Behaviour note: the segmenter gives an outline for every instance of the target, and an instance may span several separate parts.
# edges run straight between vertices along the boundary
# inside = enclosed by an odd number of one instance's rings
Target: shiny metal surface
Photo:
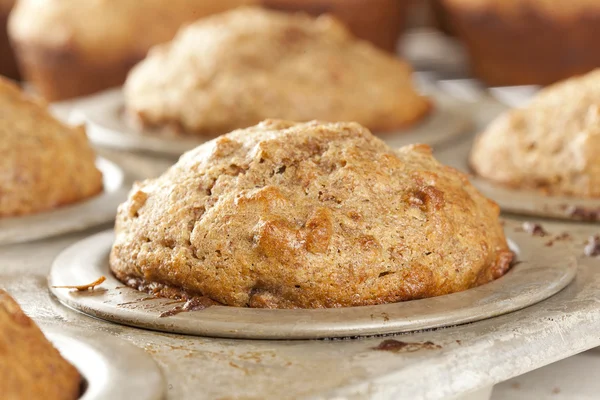
[[[113,221],[116,214],[116,208],[126,197],[129,190],[129,184],[125,184],[125,175],[119,166],[103,158],[97,158],[97,166],[103,172],[104,191],[96,196],[84,201],[45,212],[25,216],[0,219],[0,244],[14,243],[34,240],[75,231],[79,231]]]
[[[63,357],[76,367],[85,380],[85,390],[80,398],[82,400],[160,400],[164,398],[166,385],[160,369],[150,356],[141,349],[125,341],[113,337],[70,328],[43,330],[47,337],[60,352]]]

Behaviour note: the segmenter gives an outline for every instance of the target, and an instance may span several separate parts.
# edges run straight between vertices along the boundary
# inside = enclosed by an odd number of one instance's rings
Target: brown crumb
[[[538,236],[543,237],[548,235],[548,234],[544,229],[541,224],[527,221],[522,224],[522,229],[527,233],[533,236]]]
[[[561,392],[560,388],[556,387],[554,389],[553,387],[552,393],[555,394],[559,394]]]
[[[425,349],[429,350],[434,349],[441,349],[441,345],[437,345],[430,341],[424,342],[409,343],[396,340],[392,339],[388,339],[383,341],[377,346],[371,349],[381,351],[388,351],[396,353],[405,352],[414,352]]]
[[[600,256],[600,235],[595,235],[589,237],[587,242],[584,248],[584,254],[589,257],[596,257]]]
[[[515,382],[511,384],[511,388],[517,390],[521,388],[521,384],[519,382]]]
[[[57,286],[53,286],[53,289],[54,288],[76,289],[78,291],[85,291],[91,289],[93,290],[96,286],[98,286],[103,283],[106,279],[105,275],[100,277],[95,281],[87,284],[81,285],[75,285]]]
[[[546,241],[545,246],[549,247],[553,246],[554,243],[558,241],[571,240],[572,238],[570,234],[566,232],[564,232],[552,237],[547,243]]]

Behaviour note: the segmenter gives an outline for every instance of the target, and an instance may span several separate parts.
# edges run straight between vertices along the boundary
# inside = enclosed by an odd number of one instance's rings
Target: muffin
[[[51,116],[44,104],[28,98],[14,85],[5,79],[0,79],[0,170],[0,217],[28,214],[42,211],[83,200],[102,191],[102,175],[95,165],[95,155],[89,144],[83,128],[66,126]]]
[[[77,370],[67,362],[45,337],[36,324],[27,316],[23,312],[15,301],[4,291],[0,289],[0,391],[2,399],[7,400],[37,399],[54,400],[74,400],[79,398],[81,378]]]
[[[571,0],[567,1],[545,0],[524,0],[516,1],[494,0],[441,0],[458,35],[464,42],[470,54],[472,71],[478,77],[490,85],[518,85],[535,84],[546,85],[579,74],[588,72],[600,65],[600,53],[598,49],[598,38],[600,34],[600,3],[596,0]]]
[[[7,30],[7,24],[9,13],[10,13],[15,2],[15,0],[0,0],[0,75],[13,79],[18,79],[19,75],[17,66],[9,40]]]
[[[222,136],[187,153],[161,177],[136,184],[125,203],[119,207],[116,225],[116,238],[110,256],[110,266],[116,277],[127,285],[170,297],[191,298],[202,296],[227,306],[269,308],[320,308],[371,305],[437,296],[468,289],[500,277],[508,270],[512,256],[498,219],[499,208],[470,185],[466,175],[435,161],[428,146],[416,145],[394,150],[357,123],[299,123],[268,119],[256,126]]]
[[[495,182],[517,188],[542,190],[544,193],[582,197],[600,197],[600,68],[584,76],[572,78],[548,87],[538,93],[527,107],[509,111],[497,118],[475,141],[470,157],[470,163],[475,172],[482,177]]]
[[[244,4],[253,3],[255,0],[121,0],[20,0],[11,16],[9,23],[9,33],[25,78],[33,84],[39,93],[50,102],[88,94],[122,84],[130,68],[143,58],[150,46],[170,40],[180,26],[207,15]]]
[[[396,52],[396,45],[404,24],[411,1],[407,0],[262,0],[262,4],[267,7],[278,10],[292,12],[303,11],[315,16],[323,14],[330,14],[336,17],[347,26],[352,33],[358,37],[369,41],[381,48],[392,52]]]
[[[375,131],[388,131],[408,126],[424,117],[430,108],[430,101],[416,92],[412,84],[410,66],[365,42],[353,38],[343,25],[329,17],[314,18],[303,14],[290,14],[255,8],[241,8],[196,22],[182,29],[171,43],[153,48],[147,58],[135,67],[127,78],[124,89],[126,109],[144,129],[167,128],[184,134],[213,136],[253,125],[268,117],[302,121],[317,119],[331,121],[356,121]]]

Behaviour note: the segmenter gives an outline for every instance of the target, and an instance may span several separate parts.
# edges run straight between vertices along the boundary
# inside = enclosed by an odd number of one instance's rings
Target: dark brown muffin
[[[19,79],[19,74],[12,48],[9,41],[7,30],[8,17],[16,0],[0,0],[0,75],[2,75],[12,79]]]
[[[34,322],[21,310],[19,306],[5,291],[0,289],[0,397],[5,400],[41,399],[48,400],[73,400],[79,398],[81,378],[77,370],[65,360],[46,338]]]
[[[600,66],[600,55],[598,37],[600,37],[600,2],[593,0],[571,0],[567,1],[545,0],[528,0],[514,1],[492,0],[441,0],[458,35],[464,42],[470,54],[472,72],[478,77],[491,85],[516,85],[535,84],[546,85],[576,75],[584,73]]]
[[[19,0],[11,16],[8,30],[24,77],[33,84],[39,93],[49,101],[54,101],[88,94],[122,84],[129,69],[145,56],[151,46],[170,40],[181,26],[204,16],[216,13],[245,4],[253,4],[256,0],[142,0],[114,0],[92,1],[70,0]]]
[[[464,290],[500,277],[507,271],[512,257],[498,219],[499,208],[470,185],[465,175],[435,161],[428,146],[416,145],[394,150],[357,123],[296,123],[285,121],[265,121],[259,125],[222,136],[183,155],[177,164],[159,178],[138,183],[119,209],[116,224],[116,238],[110,257],[110,268],[122,282],[135,287],[153,287],[160,295],[204,296],[226,305],[244,307],[287,308],[313,308],[370,305],[436,296]]]
[[[403,28],[411,0],[261,0],[264,6],[278,10],[294,12],[303,11],[315,16],[326,14],[333,15],[345,24],[353,34],[360,38],[370,41],[379,47],[389,51],[395,52],[398,39]]]

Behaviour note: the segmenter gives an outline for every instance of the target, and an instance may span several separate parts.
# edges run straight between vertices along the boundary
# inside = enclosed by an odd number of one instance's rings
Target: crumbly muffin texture
[[[583,76],[569,79],[546,88],[538,93],[528,106],[506,112],[491,124],[476,140],[470,155],[470,164],[477,174],[487,179],[518,188],[539,189],[548,194],[558,194],[582,197],[600,197],[600,69]]]
[[[408,64],[376,48],[369,43],[355,39],[342,24],[329,17],[314,18],[303,14],[290,14],[250,7],[245,7],[201,20],[182,29],[171,43],[153,48],[146,59],[136,66],[129,75],[124,88],[127,111],[146,128],[166,127],[188,134],[214,135],[253,125],[266,118],[277,118],[301,121],[316,119],[331,121],[356,121],[375,131],[388,131],[408,126],[423,117],[431,107],[429,100],[417,93],[411,79],[412,70]]]
[[[74,400],[79,398],[81,378],[77,370],[65,360],[46,338],[34,322],[23,312],[19,306],[5,291],[0,289],[0,377],[0,392],[5,400],[41,399],[54,400]]]
[[[185,297],[204,296],[228,306],[277,308],[313,308],[370,305],[436,296],[463,290],[491,281],[507,272],[512,257],[498,219],[499,210],[496,204],[482,196],[469,182],[465,175],[436,161],[427,145],[413,145],[394,150],[357,123],[300,123],[270,120],[256,126],[224,135],[187,153],[161,177],[136,184],[125,203],[119,207],[116,225],[116,238],[110,257],[110,265],[117,278],[131,286],[149,288],[159,294]]]
[[[69,127],[56,120],[48,111],[45,104],[27,97],[13,84],[6,80],[0,78],[0,166],[0,217],[28,214],[47,210],[63,205],[79,201],[99,193],[102,189],[102,175],[95,165],[95,155],[88,142],[84,129],[80,127]]]

